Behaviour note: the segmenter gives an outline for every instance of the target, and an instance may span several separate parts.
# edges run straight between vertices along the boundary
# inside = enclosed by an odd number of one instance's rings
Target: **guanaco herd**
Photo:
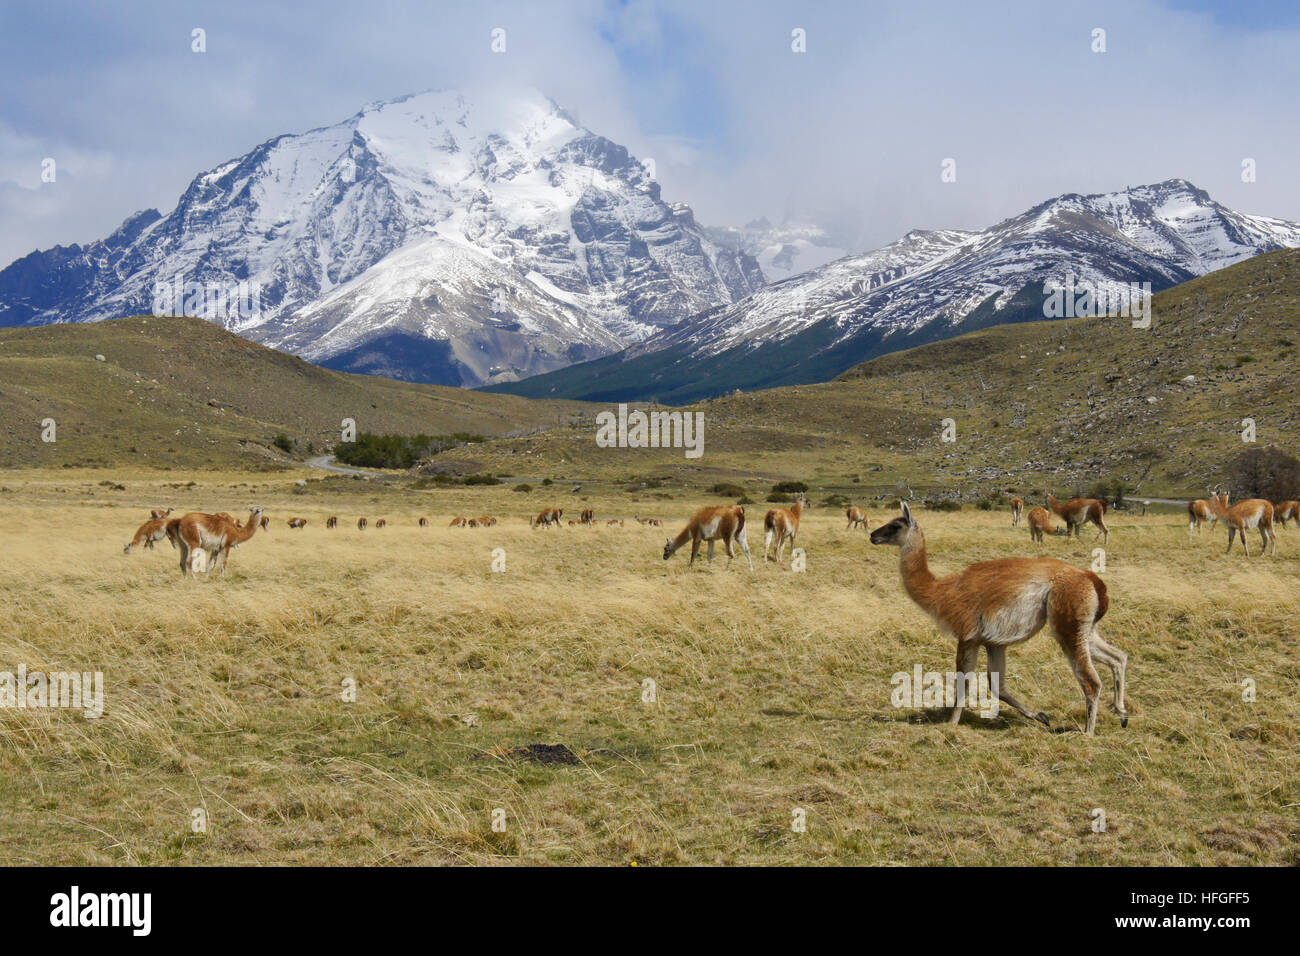
[[[1006,649],[1029,640],[1047,625],[1078,681],[1085,700],[1085,734],[1095,735],[1101,687],[1095,664],[1109,668],[1113,679],[1112,710],[1127,727],[1128,714],[1125,702],[1127,654],[1100,638],[1097,625],[1110,607],[1106,585],[1096,574],[1051,557],[1004,558],[974,563],[959,573],[940,578],[930,572],[924,535],[906,500],[901,503],[902,514],[871,532],[865,512],[855,505],[846,508],[847,531],[862,527],[873,545],[897,546],[903,590],[956,644],[956,673],[973,674],[980,648],[985,650],[990,684],[1000,699],[1027,718],[1052,727],[1047,714],[1027,708],[1006,690]],[[151,548],[165,537],[180,551],[181,573],[197,577],[195,552],[205,552],[207,574],[216,566],[224,576],[230,550],[249,540],[260,529],[270,532],[269,520],[258,506],[241,522],[228,513],[191,513],[171,519],[171,510],[154,510],[124,549],[128,553],[140,545]],[[1248,531],[1259,531],[1262,553],[1276,554],[1275,520],[1284,528],[1289,520],[1300,524],[1300,502],[1249,499],[1233,504],[1215,488],[1210,497],[1187,504],[1189,541],[1207,521],[1212,529],[1222,520],[1228,528],[1228,553],[1238,535],[1249,557]],[[731,564],[739,547],[753,572],[743,505],[705,507],[696,512],[677,536],[665,540],[664,561],[690,541],[690,566],[705,543],[710,564],[716,542],[721,541]],[[1033,541],[1042,544],[1046,535],[1080,536],[1083,525],[1092,523],[1105,544],[1109,542],[1105,500],[1080,497],[1061,502],[1048,492],[1045,507],[1033,507],[1025,517],[1023,498],[1011,498],[1012,527],[1019,527],[1023,515]],[[810,508],[806,495],[798,494],[790,508],[772,508],[764,517],[764,560],[782,564],[787,545],[793,558],[802,515]],[[530,528],[562,527],[563,509],[548,507],[529,519]],[[455,516],[448,526],[459,528],[493,527],[497,518]],[[567,521],[570,526],[597,526],[595,511],[589,508]],[[948,716],[950,725],[960,722],[964,706],[960,697]],[[662,527],[663,520],[633,516],[643,526]],[[304,529],[307,519],[295,517],[286,522],[291,529]],[[332,515],[325,521],[328,529],[337,528],[338,518]],[[1064,522],[1062,529],[1051,526],[1052,514]],[[606,526],[623,526],[623,519],[607,519]],[[362,516],[356,526],[366,530],[369,521]],[[429,527],[428,517],[419,517],[419,527]],[[382,517],[374,527],[386,527]]]

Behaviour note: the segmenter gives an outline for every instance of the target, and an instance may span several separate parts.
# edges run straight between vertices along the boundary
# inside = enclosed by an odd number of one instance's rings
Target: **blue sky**
[[[1300,136],[1293,99],[1300,84],[1300,3],[1173,0],[946,2],[838,2],[580,0],[544,2],[377,0],[285,5],[245,0],[100,3],[6,0],[0,18],[0,265],[33,249],[103,237],[137,208],[169,209],[193,176],[277,134],[338,122],[369,102],[429,88],[520,84],[542,88],[594,130],[655,161],[665,198],[689,202],[707,224],[738,224],[759,216],[808,218],[829,226],[857,249],[883,244],[913,228],[980,228],[1058,193],[1103,191],[1182,175],[1242,211],[1300,219],[1300,184],[1294,175]],[[507,29],[507,53],[489,51],[490,30]],[[940,183],[940,162],[957,159],[958,182]],[[206,30],[207,53],[191,52],[191,30]],[[806,30],[807,53],[791,51],[791,29]],[[41,161],[57,160],[57,182],[41,182]],[[1258,181],[1241,183],[1240,163],[1255,159]],[[1106,53],[1090,50],[1095,28],[1106,30]]]

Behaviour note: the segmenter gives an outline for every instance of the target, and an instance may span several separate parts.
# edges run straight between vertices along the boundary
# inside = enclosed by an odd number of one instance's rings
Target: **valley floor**
[[[516,493],[504,487],[421,490],[338,477],[297,487],[291,475],[122,476],[123,489],[98,485],[102,472],[0,474],[0,518],[11,531],[0,576],[0,669],[103,671],[105,713],[0,709],[0,861],[12,864],[684,864],[1300,864],[1300,666],[1296,659],[1300,531],[1281,532],[1278,558],[1225,557],[1222,531],[1190,542],[1179,514],[1114,515],[1105,574],[1112,601],[1101,632],[1130,655],[1128,728],[1103,709],[1096,738],[1081,735],[1082,694],[1047,633],[1009,652],[1009,689],[1064,731],[1052,734],[1010,712],[948,728],[941,712],[891,706],[892,674],[951,670],[954,647],[902,593],[894,549],[874,548],[833,509],[813,509],[800,532],[807,572],[761,563],[763,504],[747,508],[756,566],[687,570],[687,552],[662,561],[663,542],[704,499],[682,494],[635,498],[617,487]],[[233,553],[225,580],[183,581],[171,547],[123,555],[122,547],[153,506],[241,513],[261,503],[274,524]],[[974,561],[1039,551],[1003,512],[919,513],[938,574]],[[548,505],[595,508],[598,518],[658,515],[666,525],[529,530],[524,516]],[[1042,550],[1086,567],[1094,545],[1050,538]],[[528,759],[522,747],[564,744],[573,763]],[[452,514],[500,516],[495,529],[448,529]],[[301,515],[308,527],[290,532],[284,519]],[[893,513],[869,510],[873,529]]]

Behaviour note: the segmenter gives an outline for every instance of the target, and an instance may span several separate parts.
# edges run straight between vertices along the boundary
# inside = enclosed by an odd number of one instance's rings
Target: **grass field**
[[[807,572],[763,566],[687,570],[685,552],[664,563],[662,543],[705,498],[679,491],[638,499],[613,486],[545,496],[490,487],[419,491],[406,484],[330,479],[296,487],[292,476],[205,473],[192,486],[153,472],[114,475],[124,488],[102,487],[103,471],[6,471],[0,517],[11,530],[0,575],[0,669],[103,671],[105,713],[0,709],[0,859],[7,863],[108,864],[416,863],[1283,864],[1300,864],[1300,672],[1296,658],[1300,532],[1282,532],[1276,560],[1225,556],[1221,530],[1190,544],[1180,515],[1113,516],[1105,576],[1112,601],[1101,632],[1130,655],[1128,729],[1103,710],[1097,738],[1081,735],[1082,696],[1056,645],[1045,633],[1009,653],[1009,689],[1064,731],[1052,734],[1010,712],[948,728],[941,712],[891,707],[891,674],[952,668],[953,646],[901,592],[894,549],[874,548],[830,509],[812,510],[800,534]],[[252,502],[265,506],[274,526],[233,553],[225,580],[182,581],[171,547],[124,555],[121,548],[151,506],[241,512]],[[978,560],[1038,551],[1004,513],[919,513],[937,573]],[[550,504],[605,516],[661,515],[667,527],[528,529],[524,516]],[[1044,551],[1087,566],[1093,545],[1049,538]],[[541,763],[516,748],[564,744],[575,763]],[[451,514],[498,514],[496,529],[447,529]],[[760,557],[762,504],[749,507],[751,549]],[[389,519],[388,529],[357,532],[356,516]],[[207,832],[192,832],[193,810],[206,812]],[[493,548],[504,549],[506,572],[492,572]],[[341,699],[346,678],[357,682],[356,702]],[[791,829],[795,809],[806,812],[806,833]],[[293,514],[310,519],[302,532],[284,527]],[[655,681],[656,702],[643,702],[644,680]],[[1257,684],[1257,700],[1243,701],[1244,680]],[[1105,811],[1106,831],[1093,832],[1096,809]],[[869,511],[873,528],[893,513]]]

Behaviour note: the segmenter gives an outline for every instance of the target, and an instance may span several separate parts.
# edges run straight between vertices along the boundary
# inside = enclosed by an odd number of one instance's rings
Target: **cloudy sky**
[[[1180,175],[1241,211],[1300,220],[1300,132],[1294,100],[1300,85],[1300,3],[1215,0],[884,2],[826,0],[813,4],[759,0],[531,0],[521,3],[375,0],[284,5],[264,0],[82,2],[5,0],[0,16],[0,266],[34,249],[102,238],[138,208],[169,210],[194,175],[277,135],[338,122],[370,102],[426,89],[517,83],[542,88],[591,129],[654,161],[665,199],[688,201],[705,224],[741,224],[756,217],[813,219],[865,249],[886,243],[912,228],[980,228],[1061,192],[1102,192]],[[956,159],[957,182],[940,181],[944,159]],[[506,30],[506,52],[491,52],[492,29]],[[1242,183],[1242,161],[1255,160],[1258,181]],[[191,51],[194,28],[206,31],[206,53]],[[46,157],[57,161],[56,182],[41,182]],[[791,49],[796,28],[806,35],[806,53]],[[1096,29],[1105,30],[1105,53],[1092,52]]]

